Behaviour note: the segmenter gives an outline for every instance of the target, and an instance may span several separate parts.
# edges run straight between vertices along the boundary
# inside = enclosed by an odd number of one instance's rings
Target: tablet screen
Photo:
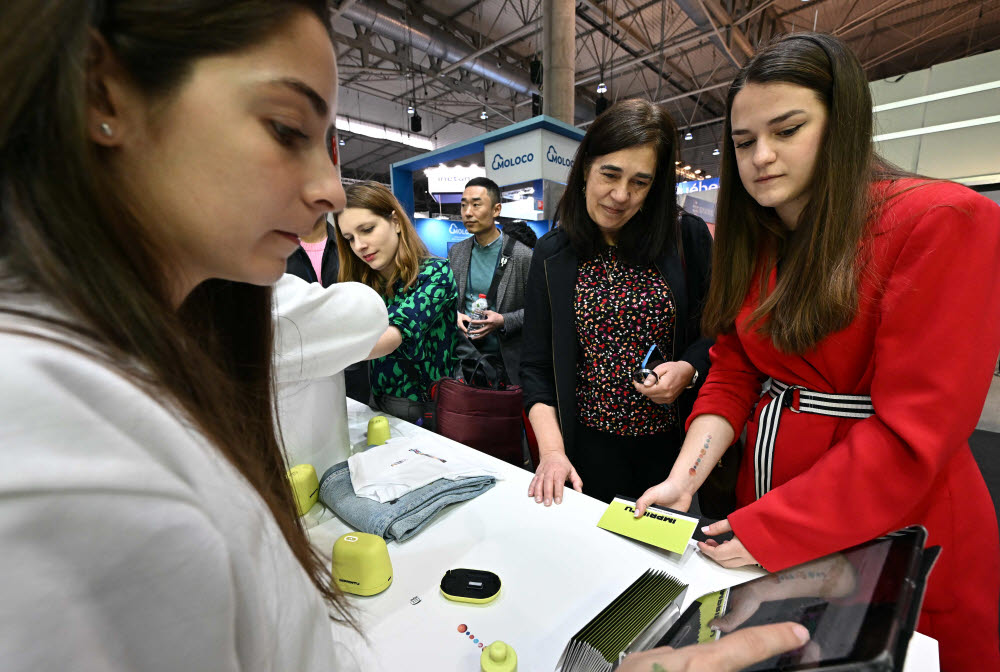
[[[747,668],[754,671],[823,669],[854,663],[862,663],[857,670],[872,665],[877,669],[880,661],[889,670],[901,635],[909,639],[908,619],[913,601],[920,599],[921,559],[926,533],[922,528],[909,528],[894,534],[703,597],[692,605],[657,645],[679,646],[710,640],[740,628],[787,621],[802,623],[812,636],[806,646]]]

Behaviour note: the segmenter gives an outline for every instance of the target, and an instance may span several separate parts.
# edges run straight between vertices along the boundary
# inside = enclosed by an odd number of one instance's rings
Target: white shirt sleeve
[[[372,289],[360,283],[338,283],[326,288],[317,283],[310,283],[286,273],[275,285],[275,366],[277,382],[282,383],[321,378],[336,374],[351,364],[364,360],[388,326],[387,313],[383,299]]]

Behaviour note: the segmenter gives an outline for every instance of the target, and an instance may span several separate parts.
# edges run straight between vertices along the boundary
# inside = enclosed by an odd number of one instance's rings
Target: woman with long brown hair
[[[351,184],[346,191],[346,208],[337,217],[338,252],[340,256],[340,281],[360,282],[373,288],[384,298],[389,315],[389,327],[376,346],[369,364],[371,406],[412,422],[420,421],[434,381],[453,375],[456,365],[457,327],[454,318],[454,303],[459,294],[448,260],[432,257],[396,198],[388,188],[374,181]]]
[[[728,568],[755,563],[774,572],[913,524],[923,525],[943,552],[930,578],[918,630],[939,640],[943,670],[998,669],[998,602],[1000,583],[997,522],[990,497],[967,443],[983,406],[1000,340],[1000,208],[960,185],[902,174],[876,157],[872,145],[872,101],[861,63],[843,43],[828,35],[804,33],[782,36],[760,50],[741,71],[729,89],[713,266],[716,270],[704,314],[706,332],[717,334],[710,374],[689,418],[688,438],[667,479],[640,498],[637,516],[652,502],[686,510],[708,472],[746,424],[748,438],[736,492],[740,509],[708,528],[708,535],[735,532],[733,540],[699,544],[702,552]]]
[[[336,662],[330,619],[350,624],[350,617],[298,521],[274,424],[272,289],[299,241],[325,213],[343,208],[333,133],[337,74],[327,3],[321,0],[119,0],[111,2],[9,0],[0,5],[0,88],[0,426],[3,473],[0,477],[0,659],[5,670],[81,669],[210,670],[327,670]],[[361,343],[356,358],[363,358],[373,343]]]

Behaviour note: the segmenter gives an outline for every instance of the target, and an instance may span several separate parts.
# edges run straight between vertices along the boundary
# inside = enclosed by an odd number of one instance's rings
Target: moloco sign
[[[487,176],[501,186],[521,183],[539,179],[546,179],[565,184],[572,166],[579,142],[545,129],[537,129],[523,134],[485,145],[484,150]]]

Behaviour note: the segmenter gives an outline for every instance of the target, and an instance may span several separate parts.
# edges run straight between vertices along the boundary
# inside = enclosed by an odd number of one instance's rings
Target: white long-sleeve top
[[[325,288],[318,283],[310,283],[286,273],[275,286],[276,366],[279,420],[289,466],[312,464],[320,476],[332,465],[347,459],[350,449],[347,425],[346,393],[343,370],[349,365],[364,359],[389,325],[384,301],[374,290],[360,283],[338,283]]]
[[[0,313],[0,666],[6,672],[82,670],[205,671],[340,670],[345,653],[334,644],[325,604],[290,550],[262,498],[199,432],[169,409],[111,369],[88,356],[50,341],[8,332],[19,329],[38,330],[35,322]],[[356,361],[365,356],[376,339],[358,338],[343,321],[334,332],[347,335],[335,344],[341,358]],[[372,305],[366,314],[377,321],[380,312]]]

